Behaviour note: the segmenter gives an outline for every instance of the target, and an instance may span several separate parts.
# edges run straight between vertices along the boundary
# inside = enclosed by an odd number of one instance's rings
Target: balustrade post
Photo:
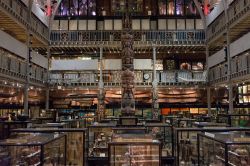
[[[157,84],[156,69],[156,48],[157,47],[153,46],[153,73],[152,88],[152,109],[153,117],[151,118],[156,119],[158,119],[159,115],[159,108],[158,97]]]

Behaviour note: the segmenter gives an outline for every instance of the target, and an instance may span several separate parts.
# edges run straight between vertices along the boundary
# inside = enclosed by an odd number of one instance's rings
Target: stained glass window
[[[184,0],[176,0],[176,15],[184,15]]]
[[[167,15],[174,15],[175,13],[175,4],[174,0],[168,0],[167,5]]]
[[[71,0],[70,3],[70,15],[73,16],[78,15],[78,0]]]
[[[96,14],[96,0],[88,0],[88,15],[91,16],[95,16]]]
[[[166,0],[158,0],[159,14],[160,15],[166,15],[166,11],[167,5],[166,4]]]
[[[87,15],[88,8],[87,4],[87,0],[79,0],[79,15],[82,16]]]
[[[185,0],[186,5],[185,3],[186,7],[186,15],[190,15],[188,16],[193,15],[197,15],[198,12],[194,2],[192,1],[194,0]]]
[[[59,10],[59,15],[62,16],[68,16],[69,14],[69,1],[67,0],[62,0],[58,10]]]

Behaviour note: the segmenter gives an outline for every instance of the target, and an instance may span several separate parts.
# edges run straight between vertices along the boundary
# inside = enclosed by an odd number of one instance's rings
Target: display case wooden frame
[[[109,155],[109,166],[122,166],[122,163],[127,162],[128,162],[127,165],[133,165],[130,163],[139,163],[143,164],[143,162],[145,163],[149,163],[146,165],[156,166],[160,166],[161,164],[161,142],[153,139],[149,141],[146,138],[144,142],[142,137],[141,139],[138,134],[129,134],[130,137],[133,138],[128,141],[124,141],[119,139],[112,139],[112,142],[108,143]],[[121,134],[119,135],[123,140],[124,136],[124,135],[128,135],[128,134]],[[154,149],[156,151],[153,151],[153,146],[157,149]],[[118,146],[120,150],[118,152],[117,150]],[[139,139],[139,140],[136,139],[137,135]],[[141,135],[145,136],[147,135],[143,134]],[[125,161],[125,158],[127,158],[127,161]],[[123,154],[118,154],[121,153]]]
[[[82,128],[59,128],[55,129],[51,128],[40,128],[38,129],[34,128],[31,128],[27,129],[16,129],[11,131],[13,134],[18,133],[56,133],[65,134],[67,139],[66,150],[66,151],[68,155],[66,155],[66,165],[72,165],[70,164],[81,166],[85,166],[86,161],[86,157],[85,153],[86,149],[85,145],[86,143],[86,130],[88,129]],[[77,151],[73,152],[73,154],[75,153],[82,154],[80,158],[80,155],[78,158],[70,156],[71,155],[72,155],[71,151],[73,147],[77,145],[76,144],[72,144],[72,141],[76,141],[76,140],[80,142],[77,147]],[[80,144],[81,142],[81,145],[79,145]],[[81,147],[83,148],[78,148]],[[79,136],[80,134],[80,138]]]

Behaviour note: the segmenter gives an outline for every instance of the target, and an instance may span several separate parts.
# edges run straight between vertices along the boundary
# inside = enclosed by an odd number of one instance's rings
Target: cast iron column
[[[156,48],[157,47],[153,46],[153,73],[152,88],[152,114],[153,114],[152,118],[154,119],[158,119],[159,113],[158,95],[157,86],[156,68]]]
[[[227,58],[227,74],[228,90],[228,97],[229,107],[228,114],[232,114],[234,110],[234,109],[233,102],[234,104],[233,97],[233,87],[231,79],[231,65],[230,48],[230,35],[229,37],[230,30],[228,22],[229,22],[228,9],[229,4],[228,3],[226,0],[223,0],[224,9],[226,20],[226,36],[225,55]]]
[[[104,113],[105,101],[104,103],[105,99],[104,87],[103,78],[103,61],[102,63],[103,57],[103,48],[101,45],[100,50],[100,62],[99,60],[100,66],[100,72],[99,85],[98,100],[97,120],[99,121],[104,118]]]
[[[209,54],[209,46],[207,41],[206,50],[206,61],[207,65],[206,63],[207,77],[207,103],[208,111],[208,115],[211,116],[211,88],[209,84],[208,74],[209,72],[208,60]]]
[[[28,23],[29,23],[26,28],[27,28],[26,33],[26,39],[27,51],[26,68],[26,82],[24,86],[24,114],[29,115],[29,106],[28,102],[29,98],[28,96],[29,92],[30,76],[31,72],[31,58],[32,48],[31,46],[32,42],[31,38],[32,36],[30,32],[31,20],[31,12],[33,1],[31,0],[29,0],[28,7]]]
[[[50,77],[49,68],[49,61],[51,54],[49,46],[48,45],[47,52],[48,65],[47,68],[47,73],[46,88],[45,86],[46,90],[45,89],[46,93],[46,97],[45,110],[48,111],[49,109],[49,98],[50,90],[49,81]]]

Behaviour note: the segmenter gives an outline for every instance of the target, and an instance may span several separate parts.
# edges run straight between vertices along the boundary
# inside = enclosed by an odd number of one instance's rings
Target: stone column
[[[98,89],[99,87],[98,97],[98,101],[97,116],[97,121],[99,121],[104,118],[104,117],[105,101],[104,103],[105,99],[104,85],[103,80],[103,62],[102,64],[103,56],[103,47],[100,47],[100,62],[99,60],[100,66],[100,73],[99,84]]]

